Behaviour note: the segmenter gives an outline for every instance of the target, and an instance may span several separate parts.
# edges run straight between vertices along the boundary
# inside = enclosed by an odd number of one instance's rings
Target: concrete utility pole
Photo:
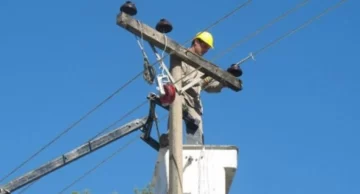
[[[169,156],[170,154],[169,163],[169,193],[179,194],[183,194],[182,189],[183,178],[182,161],[182,97],[176,93],[175,100],[170,106],[169,115],[170,113],[170,118],[169,141]],[[175,81],[181,79],[181,60],[174,55],[170,55],[170,71]],[[177,85],[178,89],[180,90],[182,86],[181,80]]]
[[[181,70],[180,63],[183,61],[195,68],[200,68],[199,70],[218,81],[222,82],[228,86],[231,89],[235,91],[240,91],[242,87],[240,80],[235,77],[226,71],[207,61],[200,56],[193,53],[168,37],[164,34],[133,18],[137,11],[134,11],[134,5],[131,5],[131,12],[126,13],[121,11],[117,17],[117,24],[124,29],[149,42],[150,44],[171,54],[170,61],[171,65],[170,69],[172,76],[175,81],[181,79]],[[168,193],[173,194],[183,194],[183,171],[182,156],[183,152],[182,137],[182,97],[176,92],[175,101],[170,105],[169,112],[169,125],[169,189]],[[177,89],[179,90],[183,87],[181,81],[177,83]]]

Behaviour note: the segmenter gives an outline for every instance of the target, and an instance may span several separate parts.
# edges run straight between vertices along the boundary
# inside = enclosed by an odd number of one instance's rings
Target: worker
[[[182,86],[185,86],[190,83],[194,80],[199,78],[203,78],[202,81],[194,85],[182,93],[183,101],[183,106],[184,112],[193,118],[197,120],[197,128],[189,127],[188,123],[185,122],[186,126],[186,144],[204,144],[203,125],[202,118],[203,112],[203,108],[200,96],[201,91],[203,90],[209,93],[219,93],[226,85],[208,76],[204,76],[204,73],[189,65],[182,61],[181,63],[182,75],[181,73],[182,81]],[[210,48],[214,48],[214,42],[212,34],[206,31],[195,34],[197,35],[192,40],[191,46],[188,50],[198,55],[202,56],[206,54]],[[167,137],[161,137],[166,139]]]

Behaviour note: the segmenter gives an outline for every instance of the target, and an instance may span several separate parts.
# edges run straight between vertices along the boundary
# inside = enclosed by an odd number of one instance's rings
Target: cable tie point
[[[252,52],[250,52],[249,55],[252,59],[252,60],[256,61],[254,56]]]

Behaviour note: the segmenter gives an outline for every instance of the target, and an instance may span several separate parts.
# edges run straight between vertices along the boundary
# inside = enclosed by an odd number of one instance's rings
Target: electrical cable
[[[105,132],[109,129],[114,126],[121,121],[133,113],[138,109],[145,105],[146,103],[147,105],[148,100],[145,100],[134,108],[132,109],[122,116],[117,120],[111,124],[110,125],[99,132],[92,138],[88,141],[91,141],[99,136]]]
[[[289,31],[288,32],[267,44],[265,46],[254,52],[251,52],[250,55],[241,60],[236,63],[234,63],[238,65],[244,62],[252,57],[252,58],[262,52],[269,48],[288,36],[289,36],[296,32],[305,27],[311,23],[315,20],[321,17],[330,11],[338,7],[347,0],[342,0],[332,6],[328,7],[323,11],[320,14],[316,15],[305,22],[299,26]],[[211,84],[214,80],[213,78],[204,88],[203,90],[207,89],[206,88],[211,86]],[[186,74],[184,77],[187,76]],[[180,78],[179,81],[181,80]]]
[[[255,31],[239,41],[238,41],[229,47],[228,47],[222,52],[209,60],[213,62],[232,50],[233,49],[239,46],[252,38],[258,34],[274,24],[287,16],[291,13],[295,11],[306,4],[310,0],[305,0],[298,4],[294,7],[288,10],[276,18],[259,28]],[[177,82],[181,81],[196,71],[197,71],[201,69],[201,65],[200,67],[196,68],[189,73],[185,75],[179,79],[174,82],[174,84],[179,83]]]
[[[27,163],[34,158],[48,147],[58,140],[61,137],[72,129],[83,120],[112,98],[131,83],[135,80],[141,75],[142,75],[144,71],[142,71],[136,75],[116,90],[109,96],[106,98],[83,116],[64,130],[53,139],[49,142],[43,146],[41,148],[15,168],[3,177],[0,179],[0,183],[16,172],[18,170]],[[204,31],[215,26],[216,25],[221,21],[225,19],[236,12],[241,8],[245,6],[253,0],[248,0],[248,1],[244,3],[237,7],[229,13],[224,16],[216,21],[208,27],[204,29]],[[153,66],[159,62],[157,61],[150,66]],[[191,39],[187,41],[183,45],[191,41],[193,39]],[[172,53],[174,52],[172,52],[163,57],[164,58]]]
[[[254,56],[262,52],[280,41],[288,36],[289,36],[296,32],[305,27],[311,23],[315,20],[318,19],[330,11],[337,8],[338,7],[347,0],[342,0],[340,1],[334,5],[325,9],[324,11],[317,15],[311,18],[296,28],[295,28],[271,42],[266,45],[258,50],[252,53]]]
[[[215,55],[212,60],[213,61],[220,58],[235,48],[246,42],[257,35],[261,32],[273,25],[277,22],[286,17],[308,3],[311,0],[305,0],[298,4],[294,7],[288,10],[279,16],[275,18],[269,22],[262,26],[252,33],[248,35],[244,38],[236,42],[229,47],[227,47],[224,51],[219,54]]]
[[[22,194],[27,190],[39,180],[37,180],[33,182],[25,187],[20,191],[19,192],[18,194]]]

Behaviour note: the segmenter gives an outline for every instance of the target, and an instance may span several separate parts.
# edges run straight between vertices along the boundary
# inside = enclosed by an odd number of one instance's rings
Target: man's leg
[[[187,109],[188,114],[195,119],[199,120],[198,128],[196,129],[186,126],[186,143],[184,144],[204,144],[203,125],[202,120],[202,116],[193,108],[188,106]]]
[[[186,143],[184,144],[204,144],[203,126],[202,121],[202,116],[193,108],[184,104],[183,106],[183,110],[188,114],[190,118],[189,122],[194,122],[196,123],[189,124],[185,121],[186,135]],[[168,116],[167,125],[167,130],[165,133],[161,135],[160,140],[160,146],[164,147],[168,146],[169,141],[168,136],[170,124],[170,115]],[[193,119],[197,120],[198,121],[193,121]],[[193,127],[197,126],[197,128]]]

